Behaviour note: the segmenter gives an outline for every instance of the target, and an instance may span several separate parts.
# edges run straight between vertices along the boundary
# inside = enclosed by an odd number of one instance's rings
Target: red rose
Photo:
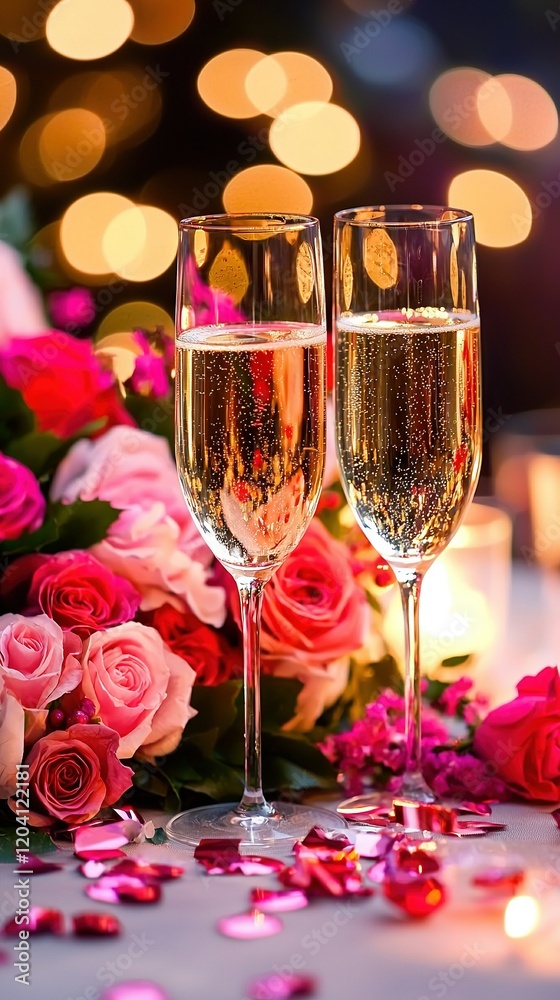
[[[475,736],[475,749],[479,756],[493,765],[494,770],[518,795],[530,799],[558,803],[560,799],[560,677],[557,667],[546,667],[536,675],[523,678],[517,686],[518,697],[490,712],[478,727]]]
[[[241,653],[230,646],[224,636],[214,629],[204,624],[189,610],[180,611],[168,604],[164,604],[143,619],[157,629],[165,642],[173,652],[186,660],[196,673],[196,684],[205,685],[216,685],[234,676],[239,676],[242,669]]]
[[[30,800],[30,824],[36,826],[48,826],[57,820],[72,824],[89,822],[104,806],[114,804],[132,783],[132,770],[120,762],[116,755],[119,742],[118,734],[102,724],[73,725],[67,730],[55,731],[39,739],[32,749],[26,761],[29,772]]]
[[[33,570],[28,597],[26,614],[35,614],[42,612],[58,623],[62,628],[74,631],[83,636],[99,629],[104,629],[133,619],[140,604],[140,595],[129,581],[116,575],[86,551],[71,550],[43,558],[39,566]]]
[[[69,437],[87,424],[100,418],[106,418],[105,429],[116,424],[135,425],[133,420],[122,405],[112,374],[102,368],[90,340],[79,340],[68,334],[54,330],[33,338],[14,339],[0,351],[0,373],[9,385],[21,392],[26,403],[34,412],[40,430],[53,432],[61,437]]]
[[[305,664],[325,664],[350,654],[363,644],[368,621],[368,608],[365,594],[356,581],[352,570],[351,553],[343,544],[335,540],[316,518],[311,523],[302,540],[266,586],[263,604],[263,624],[261,643],[263,651],[281,657],[291,656]]]

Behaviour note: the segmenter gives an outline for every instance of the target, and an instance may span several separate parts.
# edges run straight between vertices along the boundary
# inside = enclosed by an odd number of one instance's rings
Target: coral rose
[[[37,480],[29,468],[17,461],[0,453],[0,542],[18,538],[25,532],[33,532],[41,526],[45,514],[46,502]]]
[[[0,372],[9,385],[21,392],[26,403],[33,411],[41,431],[51,431],[61,437],[69,437],[92,421],[104,418],[108,427],[117,424],[135,424],[121,402],[112,374],[102,368],[94,353],[91,341],[78,339],[62,331],[51,330],[38,337],[12,340],[0,349]]]
[[[548,666],[535,675],[524,677],[517,686],[518,696],[511,701],[491,711],[481,723],[476,732],[474,746],[478,755],[487,762],[491,762],[495,773],[504,780],[513,791],[524,798],[558,803],[560,799],[560,677],[557,667]]]
[[[145,755],[154,756],[171,752],[177,746],[186,722],[196,713],[189,703],[195,675],[191,667],[182,659],[166,647],[159,633],[154,629],[137,622],[128,622],[119,626],[92,634],[84,645],[82,694],[94,702],[97,715],[119,734],[118,757],[129,758],[142,746]]]
[[[350,552],[343,544],[335,540],[318,520],[313,520],[302,540],[266,586],[263,604],[263,627],[261,641],[263,651],[283,658],[289,656],[304,664],[323,665],[346,656],[360,647],[364,641],[369,619],[366,596],[354,578]]]
[[[139,594],[129,581],[116,575],[86,551],[71,550],[43,558],[32,574],[26,611],[31,614],[41,611],[57,622],[63,629],[74,631],[80,635],[85,635],[97,629],[118,624],[134,617],[140,602]]]
[[[115,803],[132,784],[132,769],[122,764],[117,758],[118,734],[102,724],[77,724],[65,731],[61,730],[50,733],[36,742],[27,758],[30,792],[30,824],[34,826],[50,826],[57,820],[70,824],[85,823],[94,818],[101,808]],[[14,808],[13,799],[10,804]]]

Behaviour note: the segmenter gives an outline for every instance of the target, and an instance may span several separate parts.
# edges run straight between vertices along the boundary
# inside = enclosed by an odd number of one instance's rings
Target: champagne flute
[[[453,538],[472,499],[480,471],[482,445],[480,401],[479,321],[473,216],[468,212],[441,207],[402,205],[343,210],[335,215],[335,269],[334,290],[337,445],[342,481],[351,509],[370,542],[393,570],[400,589],[404,616],[405,682],[405,762],[401,794],[410,800],[427,802],[435,800],[421,773],[421,720],[419,603],[422,581],[428,569]],[[374,804],[366,795],[356,808]]]
[[[240,596],[244,651],[245,779],[240,804],[206,806],[186,811],[171,820],[166,829],[172,838],[196,845],[201,837],[239,837],[243,843],[262,847],[302,836],[314,823],[332,822],[332,813],[287,802],[267,803],[262,790],[261,755],[259,633],[264,586],[299,542],[314,513],[320,495],[325,449],[325,366],[326,334],[322,254],[318,220],[304,216],[258,214],[202,216],[180,222],[176,323],[176,456],[180,481],[188,508],[210,549],[235,580]]]

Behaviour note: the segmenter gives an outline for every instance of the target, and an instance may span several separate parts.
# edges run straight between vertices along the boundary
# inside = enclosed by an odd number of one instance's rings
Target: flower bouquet
[[[163,331],[131,331],[127,350],[118,354],[83,333],[95,314],[88,291],[76,289],[50,296],[48,320],[39,296],[10,247],[0,243],[0,277],[10,273],[0,307],[0,791],[4,828],[13,825],[21,772],[29,786],[29,825],[48,828],[84,823],[121,799],[160,805],[169,811],[206,799],[237,799],[242,788],[243,736],[241,641],[236,591],[196,530],[182,498],[171,450],[173,344]],[[403,709],[400,672],[383,639],[379,595],[393,580],[356,527],[349,528],[341,487],[331,480],[303,541],[271,580],[263,603],[263,756],[265,789],[294,796],[310,788],[335,789],[340,778],[350,792],[373,786],[394,788],[402,762]],[[560,717],[560,679],[549,667],[524,683],[508,719],[497,709],[479,726],[483,701],[470,697],[471,680],[427,682],[424,770],[437,794],[472,800],[501,798],[512,791],[551,800],[559,791],[557,728]],[[504,724],[528,712],[509,753],[496,754]]]

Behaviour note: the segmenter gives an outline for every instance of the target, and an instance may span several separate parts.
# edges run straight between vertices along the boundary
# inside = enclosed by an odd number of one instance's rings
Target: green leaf
[[[441,661],[441,667],[448,668],[453,668],[468,663],[472,658],[472,654],[464,654],[466,655],[461,655],[450,657]]]
[[[5,451],[15,440],[35,429],[35,418],[33,412],[26,404],[20,392],[8,386],[4,379],[0,375],[0,412],[2,416],[0,423],[0,450]]]
[[[127,409],[136,421],[138,426],[142,429],[164,437],[168,440],[172,453],[174,452],[174,409],[172,395],[162,399],[154,399],[148,396],[127,393],[125,403]]]
[[[160,845],[167,842],[167,836],[165,831],[163,827],[159,827],[155,829],[154,836],[150,838],[146,838],[146,842],[151,844]]]
[[[275,758],[281,758],[298,765],[308,773],[319,779],[325,779],[329,784],[337,777],[332,765],[317,747],[301,734],[277,734],[263,733],[263,760]]]
[[[3,824],[0,828],[0,862],[14,864],[16,845],[16,821],[15,815],[11,823],[9,816],[7,819],[3,817]],[[29,829],[29,842],[25,845],[29,847],[30,853],[39,855],[51,852],[57,850],[50,836],[46,833],[39,830]]]
[[[186,738],[190,738],[198,733],[205,733],[209,730],[217,729],[220,734],[232,727],[237,715],[237,704],[242,688],[242,681],[227,681],[219,685],[213,686],[195,685],[192,691],[191,706],[197,710],[198,715],[189,720]]]
[[[287,678],[279,678],[264,674],[261,679],[261,687],[262,725],[263,731],[275,732],[294,717],[297,699],[302,687],[301,682]]]
[[[431,678],[428,681],[427,686],[424,692],[424,697],[431,705],[438,701],[443,693],[450,685],[444,682]]]
[[[21,251],[31,238],[35,230],[31,208],[31,201],[29,195],[23,186],[17,186],[10,191],[4,199],[0,201],[0,239]]]
[[[112,507],[108,502],[96,500],[86,502],[79,500],[72,504],[55,503],[48,505],[44,523],[37,531],[0,544],[0,552],[11,555],[22,555],[38,551],[57,552],[76,548],[85,549],[104,539],[110,526],[120,516],[120,511]]]
[[[68,438],[63,439],[51,432],[41,432],[34,430],[11,442],[5,450],[8,455],[29,467],[39,479],[47,476],[53,473],[72,446],[78,440],[88,436],[102,429],[106,422],[106,417],[92,422],[81,428],[79,432]]]

